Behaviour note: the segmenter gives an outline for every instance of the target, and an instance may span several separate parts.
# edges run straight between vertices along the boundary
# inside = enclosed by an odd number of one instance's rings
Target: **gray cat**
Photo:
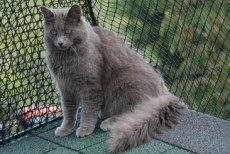
[[[93,27],[85,21],[81,14],[81,10],[78,5],[74,5],[70,8],[54,9],[49,9],[45,7],[40,7],[45,19],[44,25],[45,35],[45,41],[47,64],[51,74],[56,83],[62,99],[63,121],[60,127],[56,128],[55,135],[60,136],[65,136],[71,133],[75,127],[77,107],[82,106],[80,126],[76,131],[77,137],[84,137],[94,132],[97,117],[100,116],[106,119],[101,123],[100,128],[106,131],[110,130],[111,138],[108,140],[110,152],[118,153],[141,144],[149,141],[157,135],[179,123],[186,109],[186,105],[168,91],[162,78],[155,70],[136,53],[131,49],[125,46],[122,40],[113,33],[108,30],[97,27]]]

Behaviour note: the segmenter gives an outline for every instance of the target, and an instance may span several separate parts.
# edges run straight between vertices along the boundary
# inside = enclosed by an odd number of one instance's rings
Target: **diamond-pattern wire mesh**
[[[0,3],[0,29],[1,33],[0,38],[0,142],[2,143],[7,140],[20,135],[34,128],[42,125],[61,116],[60,101],[46,67],[44,58],[45,54],[43,42],[43,36],[42,17],[38,9],[39,6],[44,5],[55,8],[62,7],[67,7],[76,3],[81,5],[86,19],[94,25],[98,23],[100,27],[105,27],[115,32],[147,59],[162,72],[168,86],[173,93],[183,98],[186,103],[193,109],[225,119],[230,119],[230,59],[229,52],[230,46],[229,42],[230,20],[229,10],[230,6],[230,2],[225,0],[216,1],[214,0],[176,0],[94,0],[91,8],[91,0],[81,0],[77,1],[69,0],[28,0],[24,1],[12,0],[2,0]]]

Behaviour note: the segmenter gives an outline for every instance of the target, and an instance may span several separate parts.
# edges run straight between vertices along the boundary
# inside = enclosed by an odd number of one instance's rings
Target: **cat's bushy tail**
[[[180,122],[183,115],[188,107],[184,103],[180,101],[180,99],[175,96],[168,94],[169,95],[164,95],[154,98],[149,98],[148,101],[143,102],[134,108],[132,112],[125,113],[118,117],[115,123],[111,126],[110,133],[111,137],[108,141],[109,150],[114,153],[118,153],[123,151],[137,146],[141,144],[149,141],[157,135],[171,128]]]

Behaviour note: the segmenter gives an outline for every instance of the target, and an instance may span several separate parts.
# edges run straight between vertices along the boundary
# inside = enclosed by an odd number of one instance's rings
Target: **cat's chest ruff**
[[[75,72],[77,72],[79,63],[78,59],[77,58],[75,59],[60,59],[56,60],[52,59],[49,60],[49,65],[50,69],[54,76],[65,77],[71,73],[71,74]]]

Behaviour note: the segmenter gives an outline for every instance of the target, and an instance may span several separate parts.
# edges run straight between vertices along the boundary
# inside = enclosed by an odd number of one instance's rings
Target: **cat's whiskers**
[[[77,57],[79,56],[76,48],[72,46],[71,47],[71,48],[74,52]]]
[[[71,47],[71,48],[75,54],[77,62],[78,63],[79,63],[79,59],[78,56],[79,58],[79,53],[77,52],[78,50],[76,47],[72,46]]]

